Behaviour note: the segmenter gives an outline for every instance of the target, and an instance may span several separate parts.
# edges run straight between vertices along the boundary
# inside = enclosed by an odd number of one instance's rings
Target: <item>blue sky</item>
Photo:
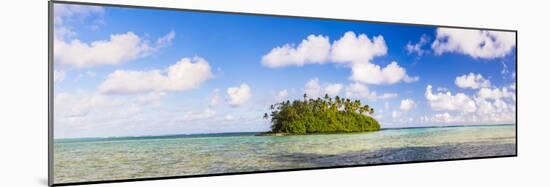
[[[374,116],[386,128],[415,126],[489,124],[515,123],[515,33],[439,28],[435,27],[326,20],[177,11],[56,4],[54,12],[54,60],[55,138],[125,136],[256,131],[268,131],[269,123],[261,118],[269,105],[282,100],[301,98],[304,92],[312,96],[328,94],[359,99],[375,108]]]

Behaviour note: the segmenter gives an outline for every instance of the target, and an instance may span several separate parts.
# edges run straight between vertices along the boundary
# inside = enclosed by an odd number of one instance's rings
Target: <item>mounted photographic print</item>
[[[50,185],[82,184],[298,170],[516,156],[517,152],[517,80],[516,31],[504,30],[317,18],[99,4],[63,2],[50,2],[49,76]]]

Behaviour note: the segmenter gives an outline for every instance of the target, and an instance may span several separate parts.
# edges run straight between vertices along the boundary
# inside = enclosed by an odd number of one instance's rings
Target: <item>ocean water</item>
[[[512,155],[516,153],[516,125],[499,125],[495,126],[444,127],[394,129],[387,129],[375,132],[365,133],[286,136],[257,136],[253,133],[235,133],[211,135],[193,135],[148,137],[80,139],[58,139],[54,141],[54,183],[61,183],[176,176],[287,169],[308,168],[350,165],[450,159],[495,156]]]

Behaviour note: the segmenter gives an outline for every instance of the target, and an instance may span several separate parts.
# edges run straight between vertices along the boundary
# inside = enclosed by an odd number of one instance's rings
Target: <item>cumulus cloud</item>
[[[282,46],[274,48],[267,54],[262,57],[262,64],[268,67],[274,68],[281,67],[289,66],[291,65],[302,66],[305,64],[318,64],[326,62],[328,59],[331,46],[328,37],[320,35],[310,35],[301,42],[298,46],[294,47],[294,44],[286,44]]]
[[[461,88],[466,88],[477,89],[481,88],[490,87],[491,86],[491,82],[488,80],[487,80],[480,74],[469,73],[469,74],[464,75],[456,77],[455,82],[456,85]]]
[[[302,66],[305,64],[320,64],[330,62],[344,65],[352,70],[352,74],[350,80],[368,84],[394,84],[400,82],[416,82],[420,77],[410,77],[406,72],[405,68],[401,67],[395,61],[383,68],[371,62],[373,58],[386,55],[387,51],[387,47],[383,37],[379,35],[371,38],[364,34],[357,35],[353,32],[349,31],[344,34],[340,39],[334,41],[331,46],[328,37],[320,35],[311,35],[304,39],[300,45],[296,47],[292,44],[287,44],[273,49],[262,58],[262,64],[271,68],[275,68],[289,66]]]
[[[319,80],[318,78],[314,78],[314,79],[308,81],[305,86],[304,89],[304,93],[308,95],[310,98],[314,98],[321,97],[322,94],[323,96],[323,91],[321,85],[319,84]]]
[[[372,40],[365,34],[356,35],[354,32],[348,31],[338,40],[333,43],[331,54],[332,61],[339,63],[362,62],[370,62],[374,57],[386,55],[387,51],[387,47],[384,39],[381,35],[373,37]]]
[[[425,116],[420,119],[424,122],[447,123],[476,124],[483,123],[488,124],[515,123],[515,113],[516,109],[515,102],[515,93],[508,91],[507,87],[497,88],[481,88],[472,96],[468,96],[462,93],[458,93],[454,95],[450,92],[433,94],[431,90],[431,85],[429,85],[426,90],[426,97],[431,108],[436,111],[445,111],[444,113],[440,113],[429,116]]]
[[[389,64],[383,68],[375,64],[369,63],[357,63],[352,65],[352,74],[350,77],[351,80],[369,84],[393,84],[397,83],[401,81],[408,82],[414,82],[419,80],[419,77],[409,77],[407,74],[405,69],[401,67],[394,61]]]
[[[289,94],[287,90],[285,89],[283,90],[282,90],[276,93],[275,98],[275,100],[279,102],[280,101],[281,101],[285,100],[288,96]]]
[[[337,63],[366,62],[370,61],[373,57],[385,55],[388,49],[382,36],[375,36],[372,40],[364,34],[357,35],[353,32],[349,31],[344,34],[339,40],[334,41],[331,46],[328,36],[316,35],[310,35],[299,44],[298,46],[294,47],[294,44],[286,44],[282,46],[274,48],[267,54],[263,56],[262,61],[263,65],[273,68],[282,67],[293,65],[297,66],[301,66],[305,64],[324,63],[330,60]]]
[[[305,93],[311,98],[323,97],[326,93],[330,96],[337,96],[342,91],[344,87],[342,84],[336,83],[328,83],[323,86],[320,83],[318,78],[314,78],[314,79],[309,80],[306,84],[304,88],[304,93]]]
[[[447,52],[453,52],[468,55],[474,58],[478,58],[491,59],[503,57],[510,53],[516,45],[515,40],[515,34],[511,32],[477,30],[446,28],[438,28],[436,32],[436,38],[431,47],[437,55],[440,55]]]
[[[495,123],[515,123],[515,114],[516,108],[514,98],[515,98],[515,94],[510,93],[510,96],[504,97],[491,97],[493,98],[476,97],[475,100],[479,110],[476,111],[478,120],[490,122]],[[496,91],[500,89],[495,88]]]
[[[427,122],[449,124],[508,124],[515,123],[515,109],[513,105],[502,102],[495,103],[484,101],[478,103],[478,110],[474,113],[455,113],[453,114],[449,112],[439,113],[434,114],[430,116],[424,116],[419,119],[423,122]]]
[[[162,47],[169,45],[175,36],[174,30],[163,36],[158,38],[154,44],[152,45],[146,40],[131,32],[111,34],[108,39],[85,42],[78,39],[73,27],[80,27],[79,24],[92,25],[103,22],[104,9],[98,6],[78,5],[55,5],[54,26],[54,62],[57,64],[65,65],[77,68],[82,68],[100,65],[112,65],[122,63],[146,56]],[[94,18],[94,20],[89,19]]]
[[[425,92],[425,96],[427,100],[429,105],[433,110],[440,111],[459,111],[467,113],[475,112],[477,108],[475,103],[470,97],[463,93],[458,93],[453,95],[450,91],[443,93],[441,92],[433,94],[432,90],[432,86],[428,85]]]
[[[410,99],[403,99],[405,100],[401,100],[400,107],[400,109],[404,111],[408,111],[416,107],[416,102],[414,100]]]
[[[359,99],[369,99],[373,100],[382,99],[389,99],[397,97],[397,93],[385,93],[381,95],[378,94],[374,91],[370,91],[367,85],[360,83],[355,82],[348,85],[345,88],[346,97],[349,97]]]
[[[419,56],[421,56],[428,52],[426,51],[428,50],[423,49],[424,46],[429,43],[430,40],[428,36],[426,35],[422,35],[418,42],[414,44],[413,44],[409,41],[405,47],[405,50],[406,48],[408,54],[412,54],[414,53]]]
[[[232,87],[228,88],[226,92],[228,96],[228,102],[230,106],[234,107],[238,107],[246,103],[251,97],[252,96],[250,87],[245,83],[242,83],[240,86],[236,87]]]
[[[109,40],[100,40],[87,43],[81,41],[77,39],[73,39],[68,41],[57,39],[54,40],[54,62],[59,64],[68,65],[73,67],[80,68],[102,65],[113,65],[122,63],[149,55],[157,49],[166,45],[173,39],[174,32],[170,32],[165,36],[161,37],[155,46],[149,45],[147,41],[141,38],[132,32],[128,32],[121,34],[114,34],[110,35]]]
[[[344,86],[341,84],[328,84],[324,89],[326,94],[328,94],[330,96],[335,96],[339,94],[343,88]]]
[[[496,100],[508,98],[514,100],[515,100],[515,93],[508,90],[508,88],[504,87],[502,88],[482,88],[477,92],[477,96],[482,99],[487,99]]]
[[[205,59],[198,57],[191,58],[183,58],[175,64],[164,70],[135,71],[133,70],[118,70],[108,75],[106,80],[100,84],[99,88],[100,92],[104,93],[127,94],[131,93],[148,92],[154,91],[158,92],[171,91],[183,91],[195,88],[213,77],[210,66]]]

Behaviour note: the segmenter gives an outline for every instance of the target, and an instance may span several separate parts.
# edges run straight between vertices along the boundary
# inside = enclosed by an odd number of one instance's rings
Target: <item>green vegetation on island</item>
[[[299,134],[322,133],[339,133],[376,131],[380,129],[379,122],[370,116],[374,113],[374,109],[366,105],[362,105],[360,100],[352,100],[348,98],[341,98],[337,95],[334,99],[326,95],[322,98],[308,98],[304,93],[304,100],[296,100],[292,101],[288,100],[280,102],[270,106],[270,114],[265,113],[264,118],[271,121],[271,131],[265,134]]]

